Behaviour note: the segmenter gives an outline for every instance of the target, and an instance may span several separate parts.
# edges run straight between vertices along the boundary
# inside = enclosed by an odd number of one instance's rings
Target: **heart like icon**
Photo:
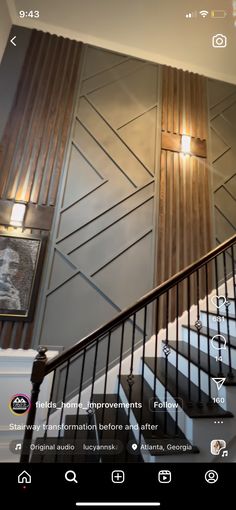
[[[213,297],[212,295],[211,301],[214,306],[219,309],[223,306],[225,305],[226,301],[226,300],[225,296],[221,295],[217,296],[219,295],[214,295]]]
[[[134,451],[137,450],[138,447],[137,444],[133,443],[132,446],[132,448]]]

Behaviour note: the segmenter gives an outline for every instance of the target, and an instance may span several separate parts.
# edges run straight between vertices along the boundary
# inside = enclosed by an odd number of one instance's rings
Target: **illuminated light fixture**
[[[186,135],[182,135],[181,151],[185,154],[189,154],[191,151],[190,152],[191,141],[191,137]]]
[[[26,205],[21,203],[15,203],[13,206],[11,215],[10,224],[12,226],[18,227],[22,227],[26,210]]]

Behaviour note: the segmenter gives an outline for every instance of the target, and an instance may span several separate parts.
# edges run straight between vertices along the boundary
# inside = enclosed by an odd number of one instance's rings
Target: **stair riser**
[[[222,357],[222,362],[228,365],[229,362],[228,349],[221,349],[220,354],[218,350],[217,350],[212,347],[210,339],[208,340],[206,336],[202,335],[200,335],[200,347],[203,352],[207,353],[208,351],[208,342],[209,344],[210,350],[209,348],[210,356],[214,357],[215,358],[220,355]],[[191,331],[190,340],[190,344],[194,347],[198,348],[198,336],[197,332]],[[231,358],[232,368],[236,368],[236,349],[232,348],[231,349]],[[188,332],[187,328],[183,328],[182,331],[182,340],[186,342],[188,342]]]
[[[226,316],[223,321],[216,321],[216,316],[212,314],[209,314],[209,329],[216,330],[218,331],[218,325],[219,323],[219,328],[220,334],[228,334],[228,326],[229,328],[229,334],[232,336],[236,337],[236,320],[230,319],[229,318],[227,322]],[[201,312],[200,315],[200,319],[204,327],[208,327],[207,320],[207,313],[205,312]]]

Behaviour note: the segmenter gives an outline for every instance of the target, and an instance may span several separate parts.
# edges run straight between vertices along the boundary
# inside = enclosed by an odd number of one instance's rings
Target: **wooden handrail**
[[[190,265],[176,274],[166,281],[149,292],[132,305],[121,312],[108,322],[101,326],[66,350],[45,364],[45,376],[60,366],[74,356],[88,347],[97,339],[105,336],[110,331],[116,328],[131,316],[136,313],[176,285],[188,277],[213,259],[218,255],[226,250],[236,242],[236,234],[230,238]]]

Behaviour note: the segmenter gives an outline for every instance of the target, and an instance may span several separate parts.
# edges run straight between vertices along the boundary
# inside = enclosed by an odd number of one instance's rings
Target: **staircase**
[[[235,444],[235,428],[236,402],[235,395],[236,375],[236,307],[235,252],[236,236],[233,237],[181,272],[149,293],[128,309],[75,345],[52,360],[47,361],[45,348],[41,348],[33,366],[32,379],[33,385],[32,406],[28,416],[28,424],[41,423],[42,434],[35,437],[30,430],[26,431],[21,461],[28,462],[180,462],[184,461],[213,462],[217,458],[210,452],[210,442],[221,437],[227,444]],[[46,420],[40,422],[36,406],[42,381],[53,373],[53,381],[49,401],[56,405],[57,409],[48,409]],[[37,445],[48,444],[55,445],[68,442],[74,446],[73,453],[30,452],[29,445],[32,440]],[[226,461],[231,461],[236,452],[228,450]],[[87,454],[86,445],[94,445],[94,453]],[[214,378],[224,380],[219,390]],[[108,450],[113,443],[114,450]]]

